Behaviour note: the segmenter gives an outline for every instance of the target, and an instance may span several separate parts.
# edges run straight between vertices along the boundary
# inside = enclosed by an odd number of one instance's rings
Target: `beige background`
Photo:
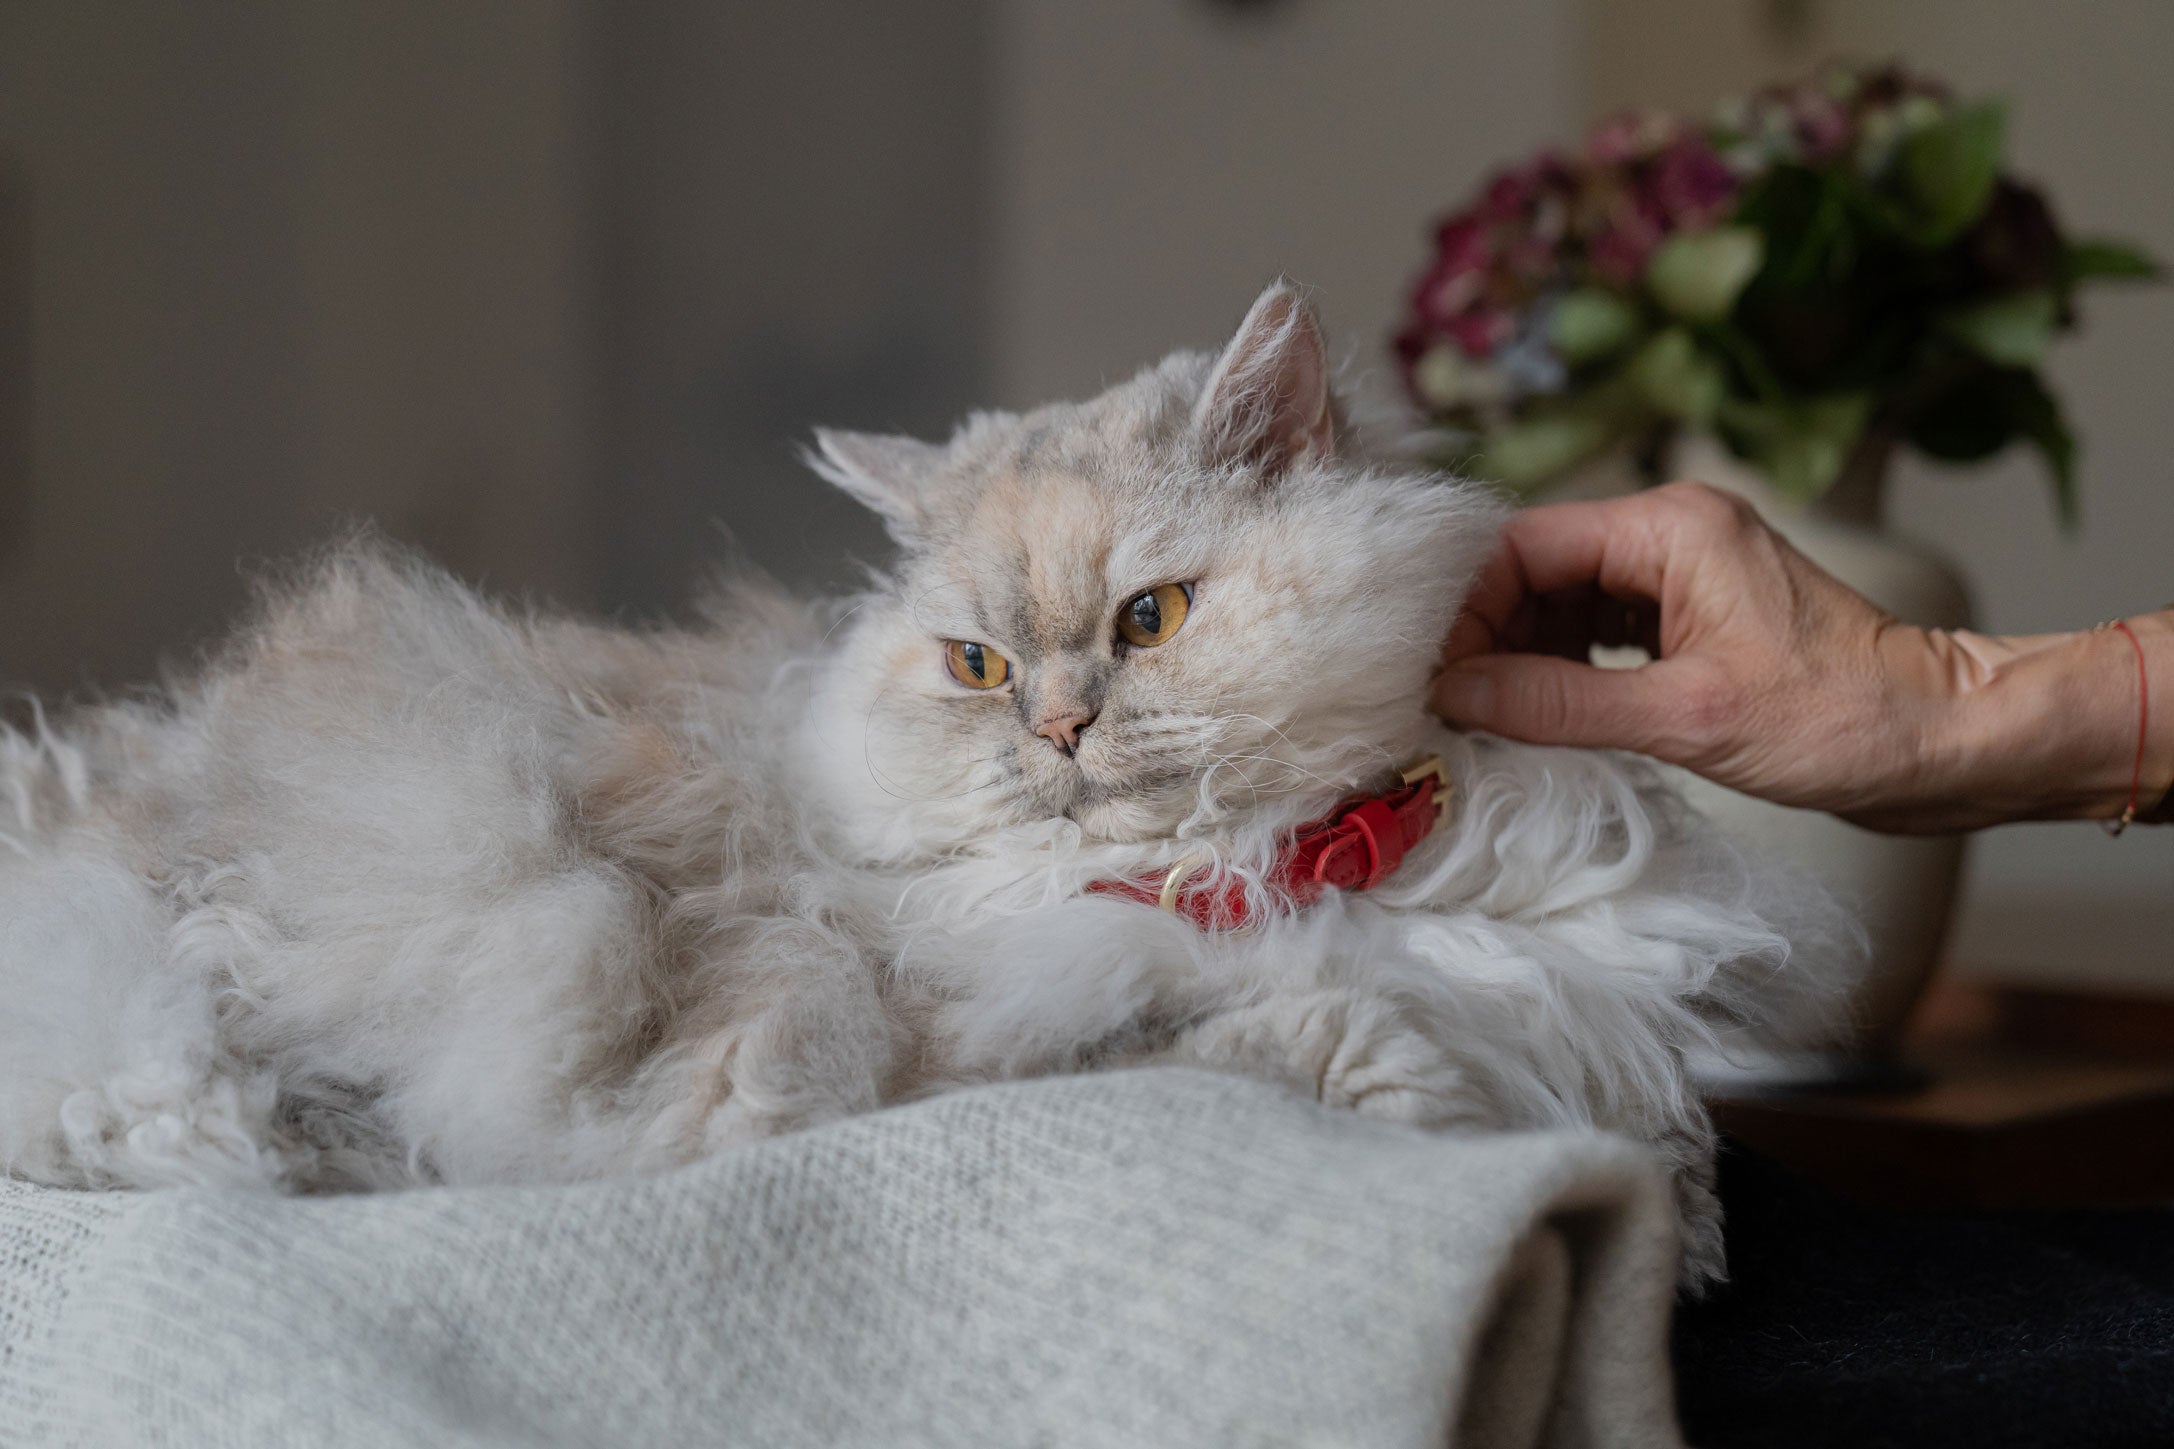
[[[367,515],[497,586],[635,613],[667,608],[729,546],[801,580],[838,579],[881,546],[875,529],[801,475],[790,452],[810,421],[937,431],[966,406],[1082,392],[1174,344],[1212,342],[1277,271],[1314,284],[1354,371],[1375,373],[1431,218],[1484,172],[1627,102],[1694,105],[1834,52],[1907,55],[1971,89],[2011,95],[2017,164],[2050,184],[2069,222],[2174,250],[2174,108],[2160,76],[2174,48],[2174,7],[2150,0],[1540,0],[1510,5],[1411,0],[919,0],[915,3],[541,0],[245,0],[187,8],[140,0],[12,0],[0,22],[0,195],[25,198],[25,245],[0,244],[0,437],[0,680],[52,693],[126,683],[210,633],[243,596],[242,570]],[[2053,369],[2084,440],[2085,527],[2063,539],[2025,459],[1963,474],[1907,470],[1894,516],[1961,563],[1995,629],[2070,627],[2172,598],[2174,288],[2104,295]],[[1988,970],[2174,983],[2174,830],[2107,840],[2088,827],[2026,827],[1979,840],[1957,954]],[[28,330],[10,324],[9,296],[28,297]]]

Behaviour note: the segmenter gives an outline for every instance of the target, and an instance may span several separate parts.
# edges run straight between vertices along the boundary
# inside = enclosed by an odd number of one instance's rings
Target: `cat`
[[[561,1180],[648,1169],[958,1085],[1086,1069],[1174,1063],[1257,1076],[1356,1112],[1445,1131],[1596,1125],[1651,1142],[1675,1174],[1690,1285],[1723,1273],[1709,1124],[1684,1057],[1728,1022],[1794,1019],[1843,969],[1803,891],[1743,863],[1632,760],[1453,734],[1422,705],[1441,638],[1492,545],[1502,508],[1485,488],[1367,454],[1332,381],[1321,328],[1302,292],[1280,281],[1262,294],[1221,354],[1179,352],[1086,403],[970,416],[947,443],[819,431],[812,466],[883,518],[900,556],[858,597],[811,605],[753,577],[727,583],[691,626],[634,630],[506,609],[387,544],[352,539],[266,589],[252,619],[187,679],[0,737],[0,1168],[31,1181],[90,1189],[240,1182],[306,1192],[441,1182]],[[1283,872],[1295,835],[1353,797],[1396,799],[1422,839],[1370,889],[1298,891]],[[1408,785],[1399,770],[1431,754],[1442,768]]]

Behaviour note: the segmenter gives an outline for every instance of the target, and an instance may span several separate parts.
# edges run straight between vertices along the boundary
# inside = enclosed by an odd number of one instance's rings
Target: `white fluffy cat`
[[[1264,1076],[1361,1112],[1454,1129],[1598,1124],[1654,1142],[1679,1173],[1691,1282],[1721,1271],[1709,1127],[1682,1060],[1718,1023],[1794,1010],[1834,963],[1807,962],[1759,881],[1629,761],[1452,735],[1421,707],[1438,642],[1492,539],[1498,507],[1478,488],[1363,459],[1331,393],[1318,324],[1295,290],[1266,291],[1221,357],[1181,352],[1088,403],[972,417],[947,444],[823,433],[816,468],[884,516],[903,548],[895,569],[859,598],[812,608],[755,583],[734,586],[691,629],[635,632],[505,610],[417,561],[365,544],[338,549],[281,590],[198,675],[152,700],[104,705],[0,744],[0,1167],[40,1182],[97,1187],[245,1181],[301,1190],[439,1181],[560,1179],[649,1168],[960,1083],[1134,1063],[1186,1063]],[[1296,904],[1277,891],[1276,859],[1294,829],[1430,751],[1447,762],[1455,809],[1377,888]],[[1180,862],[1251,903],[1245,929],[1210,930],[1094,883],[1159,880]]]

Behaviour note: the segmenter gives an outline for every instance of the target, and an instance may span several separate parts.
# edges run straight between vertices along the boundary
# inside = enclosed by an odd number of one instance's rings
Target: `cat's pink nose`
[[[1097,717],[1092,713],[1069,713],[1064,715],[1045,718],[1036,725],[1034,732],[1048,740],[1068,757],[1077,750],[1079,736]]]

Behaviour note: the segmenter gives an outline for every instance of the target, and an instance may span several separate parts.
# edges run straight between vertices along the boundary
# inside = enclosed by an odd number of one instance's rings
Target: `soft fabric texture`
[[[1182,1070],[1150,1070],[982,1088],[765,1142],[666,1174],[561,1187],[438,1188],[326,1199],[207,1189],[145,1195],[87,1194],[0,1181],[0,1444],[12,1446],[399,1446],[678,1444],[801,1446],[1337,1445],[1660,1449],[1677,1444],[1664,1357],[1676,1251],[1665,1177],[1646,1153],[1621,1139],[1571,1132],[1455,1138],[1353,1119],[1260,1083]]]

